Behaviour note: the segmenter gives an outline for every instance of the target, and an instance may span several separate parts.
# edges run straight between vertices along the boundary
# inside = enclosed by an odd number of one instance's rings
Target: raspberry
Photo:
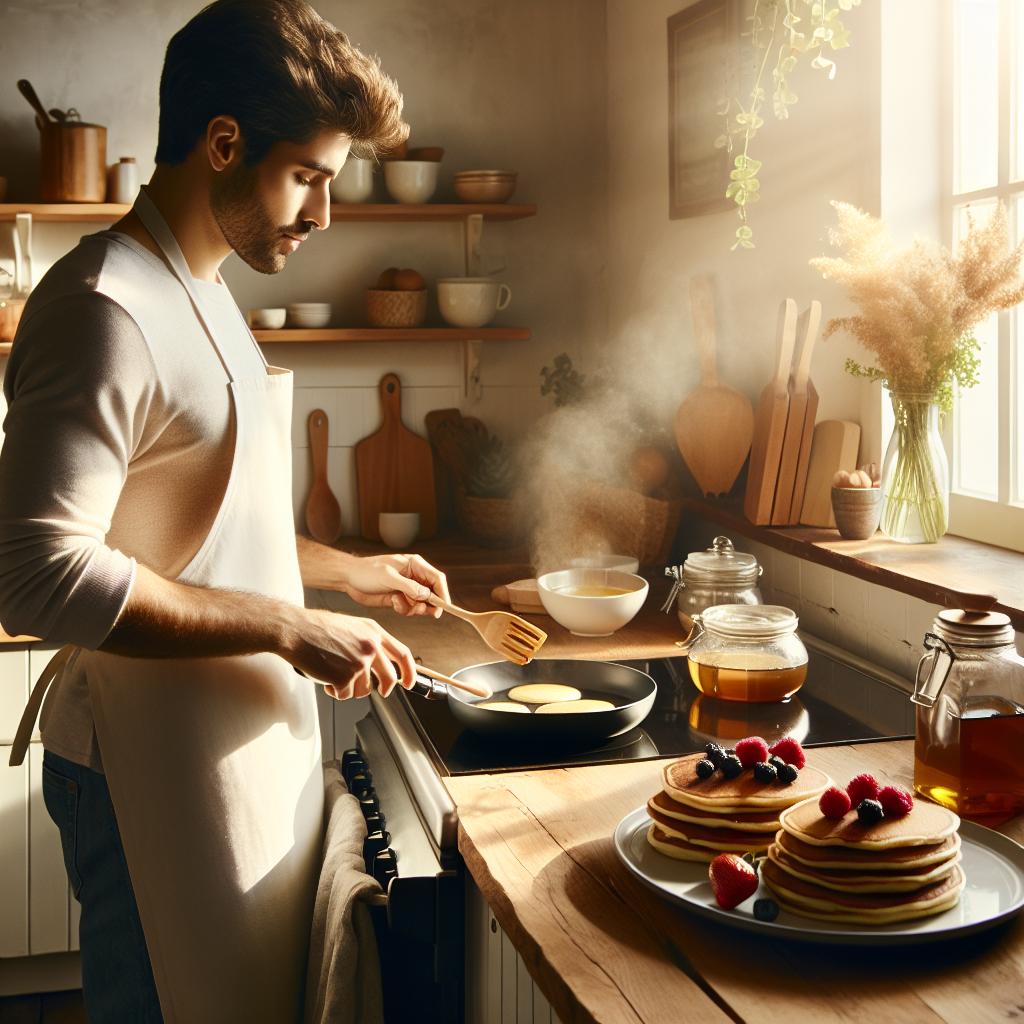
[[[913,806],[913,798],[911,793],[898,787],[886,786],[879,791],[878,800],[882,807],[886,817],[896,818],[904,816],[909,813]]]
[[[833,786],[825,790],[819,800],[819,808],[824,817],[833,820],[841,820],[852,806],[851,801],[847,793],[837,787]]]
[[[847,784],[846,791],[850,798],[852,806],[858,807],[864,799],[876,800],[879,794],[879,786],[877,780],[871,775],[866,772],[856,776]]]
[[[857,813],[860,823],[867,825],[876,823],[880,821],[884,818],[884,812],[882,806],[877,800],[867,798],[860,801],[857,807]]]
[[[792,737],[784,737],[769,747],[770,753],[777,755],[789,764],[801,769],[805,766],[806,758],[803,749],[798,741]]]
[[[701,779],[706,779],[713,775],[715,768],[714,764],[708,759],[700,759],[696,765],[696,774]]]
[[[744,768],[750,768],[759,762],[766,762],[769,755],[766,741],[757,735],[740,740],[736,745],[736,753]]]

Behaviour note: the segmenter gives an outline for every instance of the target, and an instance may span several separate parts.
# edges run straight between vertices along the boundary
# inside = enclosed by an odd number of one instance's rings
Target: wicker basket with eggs
[[[381,272],[374,287],[367,290],[367,319],[370,326],[381,328],[413,328],[421,326],[426,317],[427,293],[424,278],[413,269],[391,267]]]

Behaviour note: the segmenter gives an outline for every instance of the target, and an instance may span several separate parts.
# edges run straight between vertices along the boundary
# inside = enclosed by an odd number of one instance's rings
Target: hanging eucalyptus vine
[[[725,196],[735,203],[740,221],[732,248],[754,248],[753,231],[748,222],[748,206],[760,198],[760,182],[757,175],[763,163],[750,155],[750,144],[764,123],[761,112],[768,99],[765,76],[771,64],[771,102],[773,115],[779,119],[789,118],[789,107],[798,100],[789,83],[789,76],[803,55],[811,55],[810,66],[825,73],[830,81],[835,77],[836,63],[825,54],[849,46],[849,32],[841,21],[841,13],[860,5],[861,0],[754,0],[752,12],[748,19],[750,30],[743,35],[752,41],[754,78],[746,103],[735,97],[725,100],[720,113],[725,117],[725,131],[715,141],[715,147],[724,148],[734,157]]]

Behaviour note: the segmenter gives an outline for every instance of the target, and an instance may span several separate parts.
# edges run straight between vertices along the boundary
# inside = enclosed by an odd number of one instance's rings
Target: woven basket
[[[409,291],[369,289],[366,294],[367,298],[367,318],[370,326],[384,328],[411,328],[420,326],[425,321],[427,302],[427,290]]]
[[[525,533],[524,519],[514,500],[509,498],[485,498],[468,495],[460,486],[456,493],[455,508],[457,521],[460,527],[486,546],[506,546],[515,544],[524,539]]]

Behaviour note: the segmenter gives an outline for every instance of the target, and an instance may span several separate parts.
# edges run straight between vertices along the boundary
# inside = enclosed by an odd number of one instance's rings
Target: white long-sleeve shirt
[[[229,476],[234,446],[234,421],[226,374],[182,287],[159,258],[122,233],[102,232],[86,237],[45,275],[26,305],[3,382],[8,408],[0,457],[0,622],[8,633],[35,635],[55,645],[69,642],[93,650],[107,637],[128,597],[138,562],[171,579],[185,568],[213,525]],[[86,681],[73,671],[54,682],[42,710],[43,746],[73,761],[102,771]],[[221,285],[196,281],[203,305],[236,376],[255,376],[266,371],[228,291]],[[129,295],[158,312],[159,329],[144,330],[115,297]]]

